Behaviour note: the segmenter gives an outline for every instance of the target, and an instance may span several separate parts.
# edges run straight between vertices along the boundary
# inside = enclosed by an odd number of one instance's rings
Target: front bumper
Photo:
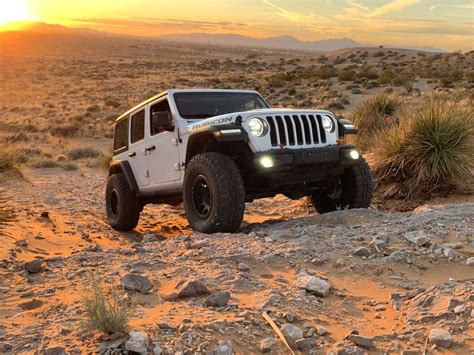
[[[353,145],[333,145],[319,148],[301,149],[294,149],[272,150],[264,152],[259,152],[254,155],[254,163],[259,171],[280,171],[299,166],[312,165],[350,165],[359,159],[358,154]]]

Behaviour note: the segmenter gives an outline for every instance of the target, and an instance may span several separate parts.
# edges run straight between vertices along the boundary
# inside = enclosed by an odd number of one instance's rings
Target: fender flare
[[[127,182],[131,192],[137,193],[139,191],[138,186],[129,162],[127,161],[121,161],[115,160],[111,162],[109,169],[109,176],[116,174],[121,173],[123,174]]]

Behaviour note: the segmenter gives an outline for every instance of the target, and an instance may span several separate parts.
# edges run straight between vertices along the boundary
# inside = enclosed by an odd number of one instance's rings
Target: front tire
[[[192,158],[187,167],[184,180],[184,207],[189,223],[194,230],[206,233],[228,232],[232,233],[237,231],[242,223],[245,206],[245,191],[243,181],[238,167],[231,158],[221,153],[211,152],[198,155]]]
[[[373,193],[373,182],[370,167],[362,156],[355,164],[344,171],[343,175],[339,177],[339,183],[334,191],[319,191],[311,195],[311,201],[317,212],[321,214],[343,209],[367,208],[370,207]]]
[[[123,174],[116,174],[109,177],[106,192],[106,211],[109,223],[113,228],[119,231],[129,231],[134,229],[138,223],[141,210],[138,198],[136,196],[129,188],[128,184]]]

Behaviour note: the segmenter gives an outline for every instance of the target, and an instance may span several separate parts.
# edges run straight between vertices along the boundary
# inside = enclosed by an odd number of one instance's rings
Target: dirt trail
[[[208,352],[224,341],[230,341],[234,352],[242,354],[260,352],[260,341],[276,336],[260,314],[265,309],[280,326],[286,323],[304,330],[305,340],[298,343],[302,353],[354,348],[355,344],[344,339],[349,332],[356,330],[373,343],[372,352],[398,352],[404,349],[423,350],[428,332],[433,328],[448,329],[454,337],[450,352],[465,353],[473,347],[473,298],[472,266],[466,266],[466,259],[474,253],[473,228],[474,203],[420,209],[415,213],[393,213],[370,210],[341,211],[321,216],[310,211],[305,201],[291,201],[281,196],[248,204],[245,222],[240,233],[208,235],[190,232],[180,207],[154,206],[146,207],[137,232],[117,233],[109,228],[103,216],[104,174],[96,169],[83,169],[78,173],[53,169],[24,170],[24,180],[9,177],[2,180],[3,211],[1,215],[0,288],[0,351],[8,353],[29,353],[59,344],[71,352],[94,351],[102,340],[98,334],[80,328],[84,315],[82,299],[90,275],[119,290],[120,278],[130,272],[147,277],[154,286],[152,293],[127,292],[127,298],[133,312],[130,329],[147,332],[166,354],[183,350]],[[167,300],[182,282],[193,279],[202,282],[212,294],[221,291],[230,291],[230,300],[225,307],[205,307],[202,297],[180,300]],[[327,281],[332,289],[324,298],[296,287],[298,278],[308,275]],[[33,274],[24,271],[24,262],[36,258],[44,259],[41,273]],[[168,237],[161,241],[143,238],[147,234],[159,234]],[[271,353],[285,353],[284,347],[276,340]],[[462,313],[453,313],[453,304],[466,306]],[[432,300],[417,304],[419,298]]]

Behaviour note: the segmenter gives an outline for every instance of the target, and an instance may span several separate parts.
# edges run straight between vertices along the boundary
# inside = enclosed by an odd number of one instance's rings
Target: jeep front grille
[[[270,128],[271,145],[274,147],[326,145],[328,139],[327,134],[322,125],[322,118],[320,115],[308,114],[293,114],[289,115],[279,115],[265,116]]]

